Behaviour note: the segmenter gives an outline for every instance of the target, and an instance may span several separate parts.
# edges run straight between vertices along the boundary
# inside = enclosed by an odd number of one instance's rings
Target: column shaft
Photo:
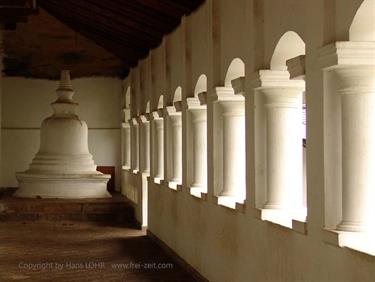
[[[139,128],[138,124],[133,124],[131,128],[132,140],[132,148],[131,161],[132,165],[131,169],[136,171],[139,170]]]
[[[223,188],[219,196],[230,196],[243,199],[245,198],[246,191],[245,176],[245,130],[244,107],[244,101],[238,101],[236,102],[221,102],[223,122]]]
[[[301,89],[284,89],[272,88],[263,90],[266,96],[267,102],[267,196],[267,200],[264,209],[279,209],[292,208],[298,206],[302,206],[302,181],[303,165],[301,126],[302,100],[302,93]]]
[[[182,128],[181,115],[171,115],[170,118],[171,122],[172,140],[173,144],[172,145],[172,164],[171,171],[172,169],[171,180],[172,182],[181,183],[182,175]]]
[[[124,161],[123,165],[128,168],[130,168],[131,156],[131,139],[130,128],[129,126],[124,128]]]
[[[150,161],[150,132],[149,134],[150,129],[149,122],[143,122],[141,128],[141,133],[142,131],[141,140],[141,166],[142,172],[147,173],[149,173]]]
[[[206,109],[197,109],[195,110],[191,110],[192,121],[193,137],[193,169],[192,182],[191,187],[206,187],[207,183],[207,136],[207,128]]]
[[[154,155],[156,159],[155,165],[156,165],[155,173],[155,177],[161,179],[164,177],[164,147],[163,142],[164,138],[163,125],[163,119],[155,119],[157,120],[154,120],[155,129],[154,127],[155,137],[155,146],[156,152],[154,152]]]
[[[342,221],[336,228],[346,231],[366,231],[372,228],[374,229],[373,217],[375,210],[373,202],[375,194],[375,97],[375,88],[364,85],[363,78],[371,79],[371,69],[366,70],[346,69],[342,69],[338,71],[342,78],[348,80],[346,88],[338,90],[341,95],[341,115],[342,137]],[[362,73],[362,78],[356,77]]]

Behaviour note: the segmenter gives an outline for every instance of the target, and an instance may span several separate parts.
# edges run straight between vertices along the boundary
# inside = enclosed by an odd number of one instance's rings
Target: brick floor
[[[143,281],[180,282],[195,281],[190,275],[181,268],[141,231],[124,227],[108,226],[99,226],[92,223],[76,222],[0,222],[0,281],[67,281],[71,282],[78,281]]]

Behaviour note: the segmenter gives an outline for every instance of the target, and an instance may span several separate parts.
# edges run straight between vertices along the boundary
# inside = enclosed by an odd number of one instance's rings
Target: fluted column
[[[336,90],[339,95],[341,110],[341,148],[342,202],[342,219],[336,228],[345,231],[375,231],[375,225],[373,217],[375,213],[374,199],[375,195],[375,92],[375,42],[337,42],[321,49],[321,59],[325,63],[324,68],[325,73],[330,72],[335,76],[329,76],[329,83],[336,85]]]

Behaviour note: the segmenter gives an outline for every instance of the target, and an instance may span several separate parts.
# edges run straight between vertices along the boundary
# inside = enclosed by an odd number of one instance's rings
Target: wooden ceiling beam
[[[111,53],[122,59],[127,65],[132,66],[136,63],[137,58],[144,56],[148,52],[146,49],[142,52],[138,51],[138,49],[134,49],[134,46],[129,45],[123,42],[117,38],[112,37],[110,34],[101,32],[102,31],[97,31],[93,28],[89,31],[86,26],[76,22],[72,21],[66,17],[64,17],[64,23],[71,28],[73,28],[78,32],[84,36],[91,39],[91,40]],[[54,16],[59,19],[59,14]]]
[[[133,1],[128,1],[121,5],[117,2],[114,2],[113,5],[108,6],[105,2],[96,0],[85,0],[100,8],[104,10],[108,10],[112,16],[120,21],[126,22],[130,22],[136,25],[138,29],[142,29],[147,28],[147,31],[153,34],[157,34],[159,38],[164,35],[165,31],[169,29],[171,25],[175,25],[176,21],[172,18],[166,17],[160,14],[155,13],[148,9],[140,9],[139,5],[134,5]]]
[[[59,1],[49,0],[41,1],[43,7],[50,13],[55,16],[59,15],[59,18],[63,23],[65,18],[72,20],[76,23],[80,23],[86,26],[87,29],[94,29],[113,36],[114,37],[119,38],[123,43],[127,42],[134,46],[133,47],[137,49],[147,49],[150,42],[157,44],[158,41],[154,38],[145,37],[133,32],[128,28],[123,27],[122,29],[120,25],[113,24],[113,22],[96,14],[76,6],[73,14],[68,7],[75,4],[66,5],[67,0],[62,5]],[[70,27],[74,29],[74,25]]]
[[[159,32],[154,29],[152,30],[143,24],[144,25],[138,25],[131,21],[130,15],[119,16],[121,11],[122,10],[116,10],[109,8],[111,7],[100,1],[92,1],[86,0],[83,2],[79,2],[66,0],[66,2],[72,3],[78,7],[82,10],[86,10],[90,12],[90,16],[95,17],[99,22],[99,19],[104,23],[114,28],[123,32],[127,32],[129,30],[138,32],[140,38],[144,38],[151,41],[159,41],[161,36],[163,35],[163,32]]]

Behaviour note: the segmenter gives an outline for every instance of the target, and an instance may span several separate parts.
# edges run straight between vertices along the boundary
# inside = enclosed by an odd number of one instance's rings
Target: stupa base
[[[58,198],[71,199],[94,198],[107,198],[111,196],[107,190],[107,183],[110,178],[110,175],[100,173],[86,174],[40,174],[24,172],[15,174],[19,184],[19,187],[13,196],[19,197],[32,198],[42,197],[40,198]]]

